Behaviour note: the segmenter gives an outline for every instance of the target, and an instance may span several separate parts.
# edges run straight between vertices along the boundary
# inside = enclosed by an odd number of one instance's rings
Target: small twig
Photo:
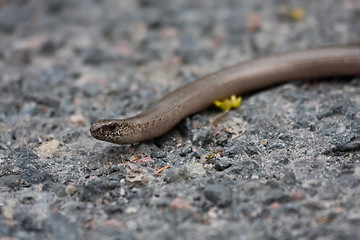
[[[164,166],[166,167],[162,167],[156,171],[153,175],[160,175],[161,172],[166,169],[170,168],[170,166]]]

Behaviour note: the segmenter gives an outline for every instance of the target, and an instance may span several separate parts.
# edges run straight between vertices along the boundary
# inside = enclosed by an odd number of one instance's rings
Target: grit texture
[[[358,0],[319,0],[315,1],[207,0],[108,0],[104,1],[70,0],[5,0],[0,2],[0,239],[271,239],[358,239],[360,235],[360,76],[325,79],[304,79],[244,95],[241,107],[223,114],[213,107],[185,119],[173,130],[156,139],[131,145],[117,145],[95,140],[88,134],[91,123],[102,118],[124,118],[139,113],[155,100],[184,84],[205,75],[243,61],[275,53],[329,45],[356,44],[360,42],[360,5]]]

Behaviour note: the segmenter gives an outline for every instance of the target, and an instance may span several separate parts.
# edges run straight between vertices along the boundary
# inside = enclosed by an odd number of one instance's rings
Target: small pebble
[[[73,185],[69,184],[71,185],[67,185],[65,189],[65,191],[66,195],[71,196],[73,196],[77,191],[77,187]]]

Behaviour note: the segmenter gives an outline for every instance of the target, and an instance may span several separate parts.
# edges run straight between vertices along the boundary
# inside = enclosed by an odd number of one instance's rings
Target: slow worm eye
[[[112,132],[116,132],[119,128],[118,124],[114,123],[112,125],[111,123],[108,127],[108,129]]]

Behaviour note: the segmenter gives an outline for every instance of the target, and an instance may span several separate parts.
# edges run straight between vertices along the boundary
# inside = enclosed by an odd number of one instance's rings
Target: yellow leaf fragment
[[[299,21],[305,18],[306,12],[304,8],[302,7],[295,7],[288,5],[280,5],[280,6],[278,9],[278,14],[283,17],[288,18],[295,21]]]
[[[303,19],[305,15],[305,10],[301,7],[294,7],[296,8],[292,8],[289,12],[290,17],[294,20],[298,21]]]
[[[240,103],[241,105],[242,98],[240,97],[236,97],[236,95],[232,95],[229,99],[226,99],[222,101],[216,101],[214,102],[215,106],[219,108],[223,111],[225,112],[230,110],[230,109],[239,107]]]

